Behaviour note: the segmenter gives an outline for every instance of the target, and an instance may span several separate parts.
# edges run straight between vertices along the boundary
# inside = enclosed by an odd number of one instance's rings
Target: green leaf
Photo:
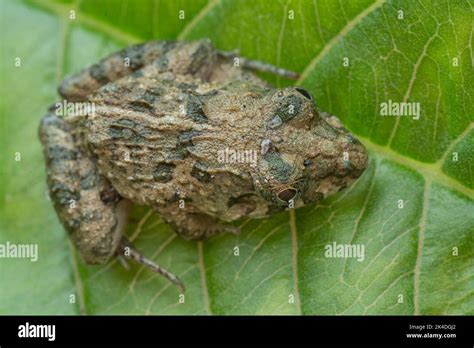
[[[474,77],[472,43],[474,13],[471,1],[268,1],[243,2],[226,0],[198,1],[0,1],[1,23],[1,170],[0,243],[38,243],[39,262],[22,259],[0,259],[0,314],[88,313],[93,314],[474,314],[474,203],[473,152],[474,146]],[[267,219],[241,222],[243,232],[238,236],[223,235],[201,243],[181,241],[149,208],[135,206],[127,232],[140,250],[181,277],[187,286],[185,301],[180,303],[178,290],[157,275],[135,265],[128,273],[115,261],[105,266],[85,266],[74,252],[46,195],[44,163],[37,135],[38,122],[56,96],[56,87],[63,77],[128,44],[149,39],[195,39],[209,37],[219,49],[239,49],[242,55],[303,73],[296,83],[310,90],[321,108],[339,116],[345,125],[358,136],[370,152],[370,166],[353,187],[317,205],[279,214]],[[381,102],[420,102],[421,114],[418,118],[380,116]],[[363,245],[365,259],[326,257],[326,247],[334,243]],[[277,87],[293,83],[273,76],[261,75]],[[180,9],[185,11],[185,19],[178,18]],[[21,66],[15,67],[15,58],[21,58]]]

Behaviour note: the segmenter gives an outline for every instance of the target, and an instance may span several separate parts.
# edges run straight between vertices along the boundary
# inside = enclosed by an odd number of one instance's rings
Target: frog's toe
[[[223,227],[223,231],[226,232],[236,235],[239,235],[241,233],[241,229],[238,227],[231,225],[224,225]]]

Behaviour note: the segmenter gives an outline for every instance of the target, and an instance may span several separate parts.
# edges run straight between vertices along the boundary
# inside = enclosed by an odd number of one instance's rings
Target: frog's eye
[[[313,163],[313,161],[309,159],[305,159],[303,162],[303,165],[306,167],[311,166]]]
[[[295,90],[305,97],[305,98],[309,100],[313,100],[312,96],[309,92],[304,89],[299,87],[295,87]]]
[[[277,196],[280,200],[287,202],[288,202],[294,198],[295,198],[297,194],[297,190],[293,188],[288,188],[279,192]]]

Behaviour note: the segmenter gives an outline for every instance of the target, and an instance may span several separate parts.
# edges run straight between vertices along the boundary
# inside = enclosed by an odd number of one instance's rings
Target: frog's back
[[[224,92],[220,83],[202,84],[200,80],[189,77],[167,78],[166,74],[155,76],[132,76],[104,86],[91,99],[95,106],[95,112],[87,117],[85,138],[87,146],[95,157],[100,172],[108,178],[119,193],[126,198],[145,205],[165,206],[183,199],[217,216],[225,216],[232,213],[228,212],[229,201],[235,198],[235,192],[249,193],[253,191],[252,178],[246,170],[217,161],[217,150],[231,147],[244,134],[237,129],[240,127],[249,128],[238,119],[240,114],[234,110],[233,116],[212,108],[206,109],[206,101],[221,93],[220,100],[226,100],[234,91]],[[246,137],[255,141],[254,136],[249,133]]]

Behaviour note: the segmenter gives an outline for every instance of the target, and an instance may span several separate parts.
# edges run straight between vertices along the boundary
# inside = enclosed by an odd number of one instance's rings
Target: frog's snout
[[[344,169],[347,175],[356,178],[360,176],[367,167],[368,159],[368,155],[366,150],[363,144],[350,133],[343,136],[343,157]]]

